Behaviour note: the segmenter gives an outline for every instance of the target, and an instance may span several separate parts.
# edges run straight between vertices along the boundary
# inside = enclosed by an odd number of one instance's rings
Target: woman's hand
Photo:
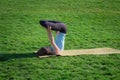
[[[51,26],[48,26],[48,28],[46,28],[49,33],[51,30]]]
[[[50,40],[51,44],[54,43],[54,39],[53,35],[52,37],[51,26],[47,26],[49,27],[46,29],[48,33],[48,36]]]

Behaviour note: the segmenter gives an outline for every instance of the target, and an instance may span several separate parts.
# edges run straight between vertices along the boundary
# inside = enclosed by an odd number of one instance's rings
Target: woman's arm
[[[56,44],[54,40],[54,37],[52,36],[51,27],[49,25],[47,29],[48,35],[48,37],[51,43],[54,48],[56,55],[60,55],[60,50]]]

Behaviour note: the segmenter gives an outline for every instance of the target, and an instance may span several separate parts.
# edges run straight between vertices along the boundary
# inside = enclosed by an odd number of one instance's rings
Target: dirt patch
[[[62,52],[62,56],[71,56],[76,55],[89,54],[107,54],[120,53],[120,50],[115,49],[111,48],[97,48],[93,49],[88,49],[74,50],[65,50]]]
[[[61,56],[73,56],[80,55],[89,54],[93,54],[97,55],[100,54],[98,55],[103,54],[112,54],[116,53],[120,54],[120,50],[115,49],[111,48],[97,48],[93,49],[83,49],[69,50],[64,50],[61,54]],[[56,56],[54,55],[49,55],[45,56],[39,56],[39,58],[42,58]]]

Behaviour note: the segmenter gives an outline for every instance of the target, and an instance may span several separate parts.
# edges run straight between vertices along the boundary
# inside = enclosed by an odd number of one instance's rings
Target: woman
[[[45,29],[46,27],[47,34],[48,32],[48,37],[50,41],[51,45],[51,47],[42,47],[37,53],[40,55],[38,56],[45,55],[52,55],[50,54],[54,55],[52,54],[57,55],[59,55],[57,56],[61,55],[61,51],[65,50],[64,49],[65,38],[67,31],[65,24],[61,22],[55,21],[45,20],[41,20],[40,23]],[[57,32],[55,40],[54,39],[53,35],[52,34],[51,30],[52,30]]]

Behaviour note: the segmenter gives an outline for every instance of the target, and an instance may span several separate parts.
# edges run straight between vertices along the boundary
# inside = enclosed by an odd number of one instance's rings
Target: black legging
[[[43,27],[48,28],[46,27],[51,26],[51,30],[59,31],[63,33],[66,33],[67,32],[67,28],[66,28],[65,24],[57,21],[43,20],[40,20],[40,23]]]

